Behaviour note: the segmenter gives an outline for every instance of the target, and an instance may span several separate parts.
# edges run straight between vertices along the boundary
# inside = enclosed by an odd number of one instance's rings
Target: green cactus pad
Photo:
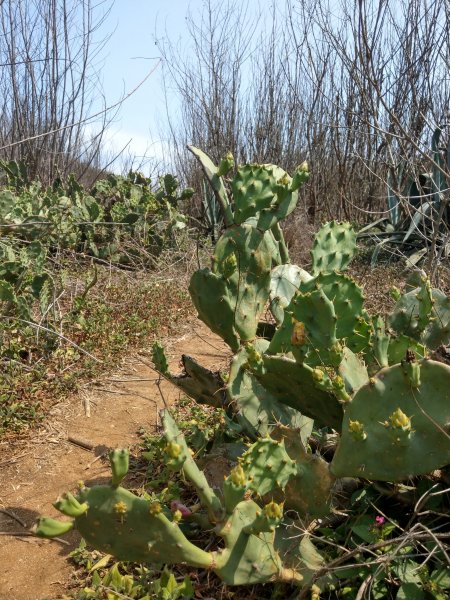
[[[220,336],[230,347],[235,352],[239,347],[239,338],[235,326],[235,300],[229,294],[226,280],[220,275],[213,273],[208,269],[202,269],[193,273],[189,287],[189,291],[194,305],[198,312],[199,317],[212,331]]]
[[[281,324],[284,317],[284,310],[290,303],[296,292],[298,292],[301,282],[309,281],[313,277],[308,273],[296,265],[286,264],[276,266],[271,272],[270,291],[270,309],[277,323]]]
[[[272,431],[272,439],[284,440],[286,450],[289,456],[294,462],[296,466],[296,472],[287,481],[284,492],[285,504],[287,509],[296,511],[300,517],[322,517],[330,513],[332,498],[332,490],[336,479],[330,472],[328,463],[318,455],[312,454],[307,452],[298,430],[281,426]]]
[[[312,260],[312,273],[315,275],[328,272],[345,270],[352,259],[356,251],[356,234],[349,223],[340,223],[333,221],[323,225],[316,235],[313,243],[313,247],[311,252]]]
[[[284,445],[284,441],[277,441],[268,437],[259,440],[251,446],[241,457],[240,463],[245,473],[248,482],[247,487],[255,492],[260,496],[263,496],[278,488],[284,489],[285,486],[290,477],[296,472],[295,462],[291,459],[287,453]]]
[[[127,449],[116,449],[110,452],[109,458],[111,466],[112,474],[112,484],[115,488],[120,484],[126,475],[128,471],[129,465],[129,453]]]
[[[170,564],[186,562],[197,567],[212,568],[212,557],[188,541],[176,523],[169,520],[159,505],[140,498],[120,487],[115,489],[108,486],[96,486],[89,489],[85,488],[80,494],[79,500],[89,505],[88,512],[75,519],[75,527],[87,542],[102,551],[111,554],[120,560],[139,562],[162,563]]]
[[[239,167],[235,176],[231,183],[235,205],[234,220],[235,224],[241,224],[253,217],[258,217],[258,229],[266,231],[272,228],[277,222],[290,214],[294,209],[298,200],[298,191],[292,191],[291,186],[292,180],[283,169],[271,164],[260,165],[248,164]]]
[[[274,548],[274,532],[262,532],[257,535],[246,533],[258,519],[261,509],[256,503],[250,500],[244,500],[238,504],[230,517],[216,528],[216,533],[225,539],[225,548],[215,554],[216,565],[214,570],[228,585],[237,585],[261,583],[273,580],[281,580],[293,582],[303,579],[295,569],[285,569],[278,554]]]
[[[278,401],[296,409],[304,415],[317,421],[322,426],[328,426],[340,431],[343,413],[343,407],[334,394],[317,388],[310,369],[286,357],[263,355],[263,372],[254,373],[256,377],[268,391],[276,397]]]
[[[448,344],[450,340],[450,299],[442,292],[436,289],[430,289],[427,278],[423,278],[421,287],[416,288],[403,295],[396,304],[390,318],[390,325],[398,334],[402,334],[412,338],[433,350],[443,344]]]
[[[323,364],[331,364],[336,361],[331,355],[332,349],[337,347],[336,328],[337,319],[332,302],[327,297],[323,289],[319,288],[307,293],[296,293],[290,304],[285,310],[283,323],[274,336],[268,349],[270,354],[291,352],[299,363],[305,362],[312,366]]]
[[[264,309],[269,296],[270,280],[270,272],[272,265],[273,237],[270,232],[263,233],[248,224],[231,227],[222,235],[215,249],[212,271],[205,268],[194,273],[190,281],[189,291],[200,318],[216,333],[226,341],[235,352],[239,346],[239,338],[247,342],[255,337],[260,316]]]
[[[209,485],[204,474],[198,467],[193,458],[183,435],[179,430],[174,420],[167,409],[161,412],[161,416],[164,432],[164,436],[169,444],[176,444],[180,449],[175,457],[186,478],[193,484],[203,505],[207,508],[209,516],[212,522],[219,520],[223,512],[223,508],[219,499]]]
[[[355,476],[384,481],[398,481],[440,468],[450,463],[450,367],[438,362],[425,360],[415,364],[420,368],[420,386],[414,387],[402,365],[396,365],[382,370],[364,386],[360,388],[346,410],[343,423],[341,440],[331,465],[331,471],[336,477]],[[397,414],[403,415],[404,422],[402,426]]]
[[[368,372],[366,367],[360,358],[350,350],[347,348],[343,348],[343,358],[338,368],[338,372],[344,382],[346,391],[351,395],[354,395],[356,391],[368,382],[369,378]]]
[[[422,359],[428,357],[428,350],[424,345],[406,336],[401,335],[397,337],[391,337],[390,340],[388,350],[388,357],[389,365],[397,364],[404,360],[408,350],[412,350],[418,359]]]
[[[296,410],[278,402],[276,398],[259,383],[255,376],[247,369],[243,368],[248,359],[248,350],[244,347],[233,359],[231,366],[227,390],[229,402],[236,414],[237,420],[250,437],[265,436],[278,423],[295,427],[299,427],[309,436],[313,423],[311,419],[302,415]],[[254,346],[257,352],[263,353],[267,348],[269,342],[265,340],[257,340]]]
[[[212,269],[214,273],[219,274],[226,280],[229,296],[234,300],[233,304],[235,311],[235,321],[234,326],[242,341],[252,340],[255,336],[258,323],[269,297],[270,287],[270,273],[272,266],[272,254],[273,238],[270,232],[262,233],[250,224],[243,224],[226,230],[216,245]]]

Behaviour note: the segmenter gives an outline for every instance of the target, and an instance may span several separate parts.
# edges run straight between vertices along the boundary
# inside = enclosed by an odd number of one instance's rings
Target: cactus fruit
[[[359,389],[346,409],[343,422],[341,439],[331,465],[331,471],[336,477],[355,476],[384,481],[398,481],[442,467],[450,462],[450,366],[430,360],[415,362],[410,358],[406,363],[415,365],[414,372],[408,373],[402,364],[383,369],[364,386]],[[361,435],[358,429],[366,434]]]
[[[345,270],[352,259],[356,251],[356,234],[349,223],[340,223],[333,221],[323,225],[315,237],[311,253],[312,259],[312,274],[315,275],[328,272]]]

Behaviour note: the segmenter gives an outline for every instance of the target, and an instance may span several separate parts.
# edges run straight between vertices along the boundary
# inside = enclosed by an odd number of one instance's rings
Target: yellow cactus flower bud
[[[173,521],[177,523],[181,521],[182,517],[183,516],[181,511],[180,510],[176,510],[173,514]]]
[[[272,519],[281,519],[281,518],[283,514],[283,504],[278,504],[273,501],[272,501],[266,505],[265,506],[263,510],[264,513],[267,518]]]
[[[411,420],[399,407],[389,418],[390,425],[393,427],[402,429],[406,431],[411,429]]]
[[[160,502],[157,501],[153,501],[150,505],[149,511],[152,516],[155,516],[161,513],[162,512],[162,508]]]
[[[128,510],[126,503],[122,501],[120,501],[116,503],[113,508],[116,513],[120,515],[124,515]]]
[[[168,455],[172,458],[177,458],[181,455],[182,449],[181,445],[173,441],[170,441],[166,446],[165,450]]]
[[[246,482],[246,478],[245,473],[241,465],[239,464],[231,470],[230,474],[230,478],[233,484],[237,486],[245,486]]]
[[[348,430],[356,440],[364,441],[367,437],[363,424],[358,421],[354,420],[356,421],[349,420],[349,423]]]
[[[335,386],[338,388],[343,388],[344,386],[344,382],[343,378],[339,375],[337,375],[334,380]]]
[[[297,171],[308,172],[309,170],[309,166],[307,161],[305,160],[297,167]]]
[[[315,381],[319,382],[323,381],[324,377],[324,373],[322,369],[318,368],[314,368],[312,372],[312,376]]]

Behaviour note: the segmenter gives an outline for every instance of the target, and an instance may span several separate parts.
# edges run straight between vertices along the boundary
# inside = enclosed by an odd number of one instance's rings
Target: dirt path
[[[0,445],[0,509],[10,513],[0,512],[0,600],[39,600],[60,598],[69,588],[73,568],[66,556],[79,544],[78,533],[67,536],[68,545],[59,542],[4,534],[22,533],[35,522],[38,515],[57,516],[57,511],[51,506],[61,492],[75,488],[78,481],[83,480],[88,486],[110,476],[107,461],[97,457],[109,447],[131,447],[139,442],[137,431],[142,426],[148,431],[154,431],[157,424],[158,411],[164,405],[156,383],[157,377],[151,366],[150,353],[145,351],[125,360],[122,370],[84,387],[80,394],[61,403],[53,408],[41,429],[30,440],[18,442],[11,448],[6,441]],[[166,347],[171,370],[178,373],[181,354],[186,353],[210,368],[219,368],[226,362],[227,350],[221,340],[212,334],[198,320],[187,324],[177,340],[168,340]],[[167,403],[174,403],[180,395],[177,389],[163,381],[161,390]],[[94,448],[87,450],[67,441],[68,436],[89,442]],[[11,514],[21,519],[23,525],[14,520]]]

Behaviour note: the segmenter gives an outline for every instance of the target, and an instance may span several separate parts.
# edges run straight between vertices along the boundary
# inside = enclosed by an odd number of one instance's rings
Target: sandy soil
[[[110,476],[108,462],[102,456],[109,447],[133,447],[139,443],[138,429],[142,427],[153,432],[158,425],[158,413],[165,403],[171,404],[180,397],[179,391],[164,381],[161,386],[162,395],[156,384],[158,377],[151,367],[150,350],[144,350],[125,360],[119,371],[83,387],[79,394],[60,403],[51,410],[43,426],[26,440],[0,443],[0,600],[39,600],[60,598],[69,590],[73,567],[67,556],[80,543],[77,532],[65,537],[66,543],[44,540],[25,535],[39,515],[58,516],[52,504],[61,493],[75,488],[80,479],[88,485],[103,481]],[[191,321],[181,333],[178,339],[167,341],[166,348],[172,372],[178,372],[181,353],[189,354],[209,368],[220,368],[227,360],[227,347],[199,321]],[[68,441],[68,437],[87,443],[93,449],[87,449]]]

